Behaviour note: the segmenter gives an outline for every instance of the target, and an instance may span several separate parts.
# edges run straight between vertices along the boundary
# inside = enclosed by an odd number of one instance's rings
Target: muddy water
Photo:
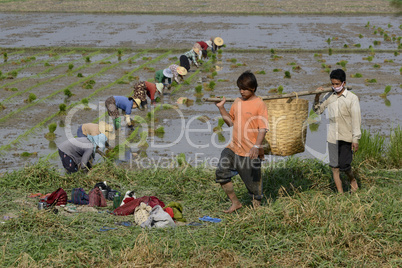
[[[351,45],[360,43],[363,49],[373,45],[374,40],[382,41],[382,36],[372,34],[375,29],[362,27],[368,22],[373,26],[388,30],[388,23],[395,29],[401,24],[400,17],[388,15],[384,16],[319,16],[313,15],[303,16],[299,15],[285,16],[246,16],[182,15],[173,16],[169,15],[118,15],[96,14],[72,14],[26,13],[22,14],[8,13],[0,13],[0,20],[1,29],[0,36],[0,45],[4,47],[59,46],[76,47],[131,47],[142,48],[155,47],[159,48],[172,47],[186,48],[195,41],[205,40],[212,36],[221,36],[230,48],[276,48],[287,49],[294,48],[319,49],[328,47],[326,40],[330,38],[338,38],[331,43],[331,47],[341,47],[345,44]],[[383,42],[380,48],[395,49],[395,44]],[[360,39],[358,34],[363,34],[366,38]]]
[[[373,41],[382,39],[365,26],[368,20],[373,25],[387,29],[388,22],[393,25],[388,31],[397,36],[401,34],[397,18],[385,16],[329,18],[316,16],[226,17],[207,16],[207,21],[222,19],[218,24],[208,23],[208,34],[201,28],[192,29],[186,21],[205,20],[205,17],[129,15],[36,14],[0,14],[0,43],[1,47],[60,46],[118,47],[122,46],[147,47],[177,47],[189,48],[193,41],[205,39],[212,35],[221,35],[229,48],[325,48],[329,46],[326,41],[330,37],[339,37],[330,43],[332,48],[342,48],[344,44],[360,43],[364,47],[371,45]],[[257,74],[260,95],[269,95],[268,90],[282,85],[285,92],[301,91],[328,84],[328,75],[321,66],[322,62],[334,68],[339,68],[338,61],[348,61],[346,68],[348,84],[359,97],[362,111],[362,128],[388,136],[391,128],[401,124],[400,107],[402,103],[400,66],[401,68],[401,55],[394,55],[393,51],[398,45],[394,42],[382,42],[379,48],[391,50],[385,53],[376,53],[371,63],[365,59],[368,55],[352,53],[316,56],[312,53],[284,53],[274,62],[270,53],[245,53],[237,54],[225,52],[216,65],[221,68],[214,80],[217,84],[214,91],[203,91],[203,97],[218,96],[237,97],[236,80],[240,73],[250,68],[254,72],[265,70],[266,74]],[[225,128],[220,136],[211,130],[218,125],[219,112],[214,104],[197,101],[194,88],[202,81],[209,82],[208,73],[200,72],[188,85],[184,85],[177,93],[164,95],[161,102],[175,105],[178,97],[188,97],[194,102],[190,105],[181,105],[176,109],[160,110],[157,114],[156,121],[152,128],[164,126],[166,134],[148,137],[149,148],[137,148],[134,143],[120,159],[133,167],[137,165],[148,166],[155,163],[168,165],[179,153],[185,153],[189,163],[213,165],[219,157],[221,149],[230,141],[230,130]],[[133,84],[116,84],[91,98],[92,110],[77,112],[68,126],[63,126],[66,122],[66,116],[57,116],[9,150],[2,151],[0,159],[0,173],[19,168],[26,163],[35,162],[41,157],[47,157],[57,152],[56,146],[65,140],[70,130],[73,135],[80,124],[91,122],[104,113],[103,100],[112,95],[129,95]],[[126,73],[147,62],[144,56],[154,59],[160,55],[156,53],[148,53],[140,56],[131,63],[124,63],[93,78],[96,82],[93,90],[83,89],[80,84],[70,89],[75,95],[67,99],[62,92],[0,123],[1,137],[0,146],[4,146],[51,114],[58,111],[58,105],[64,101],[67,105],[86,97],[95,90],[106,86]],[[323,114],[318,126],[308,126],[306,152],[296,155],[303,157],[314,157],[326,161],[326,135],[328,120]],[[30,77],[25,81],[15,80],[13,87],[23,90],[52,77],[66,74],[67,66],[61,67],[43,75],[35,76],[47,69],[42,63],[19,71],[19,77]],[[79,80],[76,72],[52,82],[35,87],[31,92],[42,98]],[[81,54],[75,53],[49,62],[56,66],[76,60],[74,67],[86,67],[80,71],[86,77],[98,72],[109,64],[95,64],[91,66],[84,62]],[[0,118],[26,105],[23,101],[30,93],[25,93],[12,99],[0,113]],[[49,122],[57,122],[56,139],[48,142],[44,137]],[[158,70],[174,62],[168,58],[178,55],[171,54],[148,66]],[[142,80],[153,80],[153,73],[140,68],[132,74]],[[386,85],[391,85],[392,89],[387,100],[379,97]],[[4,73],[22,66],[5,63],[0,69]],[[102,53],[91,58],[92,63],[107,58],[112,54]],[[123,127],[119,140],[123,141],[132,131]],[[0,101],[14,93],[1,88]],[[24,151],[37,153],[39,155],[26,158],[19,156]],[[21,59],[31,55],[27,53],[10,57],[9,61]],[[247,65],[233,68],[230,58]],[[62,169],[57,155],[49,160]],[[291,71],[292,79],[284,79],[284,70]],[[301,67],[301,71],[292,71],[292,62]],[[363,73],[363,78],[350,78],[350,74]],[[206,123],[199,120],[200,115],[211,119]],[[182,23],[182,31],[177,32],[176,23]],[[145,118],[148,111],[134,113]],[[367,83],[366,79],[376,78],[377,83]],[[132,152],[141,155],[138,160],[132,158]],[[117,57],[111,57],[111,64],[118,63]],[[132,53],[123,56],[123,60],[136,55]],[[37,60],[45,60],[51,56],[40,56]],[[5,85],[11,80],[2,80],[0,86]],[[274,68],[282,69],[282,72],[272,72]],[[306,97],[312,105],[312,97]],[[267,160],[273,160],[273,156],[267,156]],[[375,69],[374,64],[382,65]],[[361,33],[365,38],[357,37]]]

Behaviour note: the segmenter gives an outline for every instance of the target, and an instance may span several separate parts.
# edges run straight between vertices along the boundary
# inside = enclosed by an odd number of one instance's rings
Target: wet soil
[[[121,159],[136,169],[136,165],[145,166],[160,162],[169,163],[180,153],[185,153],[188,161],[194,164],[213,164],[219,158],[220,152],[230,139],[230,130],[226,127],[220,136],[211,131],[217,126],[220,115],[214,104],[203,102],[201,97],[218,96],[237,97],[236,79],[244,70],[251,70],[256,74],[259,85],[258,95],[270,95],[269,90],[282,85],[285,92],[301,91],[328,85],[329,77],[322,65],[330,65],[329,69],[342,68],[337,62],[346,61],[347,83],[360,98],[362,114],[362,128],[387,136],[392,128],[401,124],[400,108],[402,104],[401,83],[401,55],[396,53],[398,45],[396,41],[382,42],[370,63],[367,59],[370,53],[351,49],[348,53],[337,54],[315,53],[313,48],[322,49],[343,49],[345,42],[351,46],[358,43],[367,48],[378,35],[374,35],[372,28],[365,27],[367,22],[387,30],[396,36],[401,34],[397,21],[391,16],[382,19],[376,16],[350,17],[330,30],[330,24],[325,17],[313,16],[295,17],[278,16],[269,18],[272,23],[255,20],[252,29],[259,29],[250,41],[242,40],[235,34],[228,34],[226,30],[236,28],[243,33],[247,32],[247,24],[237,22],[248,19],[241,17],[229,18],[223,28],[211,29],[208,36],[221,33],[227,45],[221,56],[213,66],[219,70],[217,76],[211,78],[211,71],[197,73],[188,85],[183,85],[176,93],[166,92],[160,103],[175,105],[179,109],[167,109],[156,112],[156,120],[150,128],[164,127],[166,134],[148,137],[148,148],[138,148],[134,143]],[[154,72],[144,68],[135,69],[144,64],[156,70],[162,69],[177,61],[181,53],[172,53],[150,64],[150,59],[155,59],[165,53],[129,51],[124,52],[120,62],[114,52],[102,51],[102,46],[119,48],[121,44],[135,44],[135,48],[145,48],[151,44],[163,48],[183,48],[183,52],[192,47],[192,42],[209,38],[200,32],[193,37],[180,32],[175,39],[176,32],[172,30],[173,18],[164,16],[170,22],[165,25],[160,16],[156,16],[160,27],[158,32],[153,26],[139,38],[132,38],[133,35],[113,39],[106,33],[115,28],[113,23],[102,25],[102,31],[87,30],[86,40],[69,38],[69,23],[83,24],[89,16],[65,15],[72,20],[64,23],[65,27],[48,28],[49,33],[44,35],[46,19],[36,14],[23,24],[19,14],[12,15],[22,23],[17,27],[8,24],[11,14],[0,14],[0,25],[6,25],[0,37],[0,43],[5,51],[10,48],[7,62],[0,61],[0,69],[3,74],[18,69],[18,76],[14,79],[4,79],[0,81],[0,100],[6,108],[0,112],[1,147],[5,146],[42,122],[47,117],[57,112],[61,103],[71,104],[96,93],[89,99],[92,110],[76,109],[70,119],[65,115],[58,115],[47,121],[33,132],[6,150],[1,150],[0,173],[16,169],[28,163],[36,162],[39,157],[56,156],[49,160],[62,170],[56,146],[75,133],[78,126],[104,115],[104,100],[111,95],[129,95],[136,80],[153,80]],[[309,125],[305,152],[297,155],[304,157],[314,157],[325,160],[327,121],[325,114],[319,122],[318,129]],[[84,61],[89,52],[75,52],[55,58],[53,54],[34,49],[16,54],[12,47],[49,46],[49,51],[53,46],[84,47],[99,48],[100,52],[91,58],[91,63]],[[195,96],[195,87],[214,80],[216,84],[214,91],[203,90],[203,96]],[[57,121],[56,140],[49,141],[43,137],[48,132],[47,124]],[[78,73],[97,82],[92,89],[84,89]],[[130,84],[113,83],[132,70],[134,79]],[[28,108],[24,102],[30,93],[34,93],[39,99]],[[132,131],[123,127],[115,144],[123,141]],[[194,101],[188,105],[177,105],[176,100],[180,97],[186,97]],[[379,96],[387,85],[393,87],[386,100]],[[36,54],[36,60],[24,64],[19,61]],[[120,23],[122,15],[107,18],[111,22]],[[134,111],[135,115],[147,118],[147,111]],[[63,92],[67,87],[74,95],[67,99]],[[22,152],[37,153],[37,156],[21,157]],[[251,52],[235,52],[239,48],[255,49]],[[364,76],[358,79],[349,76],[360,72]],[[74,63],[74,71],[68,72],[68,63]],[[329,46],[326,41],[329,37],[337,37]],[[291,79],[284,78],[284,71],[290,71]],[[199,116],[209,117],[209,122],[200,121]],[[267,48],[279,49],[274,56]],[[281,49],[307,49],[313,50],[287,51]],[[9,38],[18,32],[22,34],[16,39]],[[366,79],[376,79],[377,83],[368,83]],[[197,68],[193,66],[188,75],[192,75]],[[141,157],[132,160],[133,152]],[[191,17],[178,17],[179,22]],[[36,21],[36,31],[30,25]],[[312,103],[313,97],[304,97]],[[14,87],[19,91],[5,90]],[[265,29],[255,26],[265,24]],[[394,26],[387,29],[388,22]],[[299,71],[292,68],[300,65]],[[137,55],[130,63],[129,58]],[[364,38],[359,39],[358,34],[362,34]],[[67,48],[64,52],[73,51]],[[47,97],[57,91],[52,97]]]

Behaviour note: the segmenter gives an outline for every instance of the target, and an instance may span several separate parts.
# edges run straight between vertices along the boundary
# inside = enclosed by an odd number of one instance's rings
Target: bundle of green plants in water
[[[359,78],[363,77],[362,74],[358,73],[354,74],[351,74],[351,77],[354,78]]]
[[[96,82],[94,80],[90,79],[90,80],[85,81],[82,86],[84,89],[93,89],[93,85],[94,86]]]
[[[45,138],[49,140],[51,140],[55,139],[56,136],[55,133],[54,133],[57,128],[57,124],[56,123],[52,123],[50,124],[49,124],[48,128],[49,132],[45,134]]]
[[[265,74],[267,73],[263,70],[255,72],[258,74]]]
[[[283,91],[284,89],[282,85],[280,85],[277,90],[278,90],[278,94],[283,94]]]
[[[87,63],[91,62],[91,60],[89,56],[88,55],[85,59],[85,60]]]
[[[78,73],[77,76],[78,77],[84,77],[82,73]]]
[[[218,121],[218,126],[213,128],[213,132],[220,133],[218,132],[222,132],[222,126],[223,126],[225,122],[224,122],[223,118],[219,118]]]
[[[74,65],[73,64],[69,64],[68,67],[69,71],[71,71],[74,67]]]
[[[7,62],[8,58],[8,56],[7,52],[4,52],[3,55],[4,62]]]
[[[198,85],[195,87],[195,91],[197,95],[202,95],[202,85]]]
[[[155,133],[158,134],[164,134],[165,132],[164,128],[165,127],[162,126],[158,127],[156,130],[155,128]]]
[[[328,53],[330,55],[334,54],[333,53],[333,52],[332,48],[329,48]]]
[[[64,95],[67,96],[68,99],[70,97],[73,96],[72,92],[67,88],[65,89],[64,90]]]
[[[276,68],[272,70],[274,71],[272,72],[281,72],[283,70],[281,69]]]
[[[83,103],[85,107],[84,106],[84,110],[90,110],[92,109],[88,106],[89,102],[87,98],[83,98],[81,101],[82,105]]]
[[[28,97],[29,98],[25,100],[25,102],[30,103],[37,99],[36,95],[34,93],[30,93]]]
[[[18,72],[15,70],[8,72],[7,75],[8,80],[9,79],[13,79],[17,77],[18,76]]]
[[[66,104],[63,103],[59,105],[59,114],[62,115],[66,114],[66,108],[67,108]]]
[[[377,83],[377,80],[375,79],[366,79],[365,82],[370,83]]]
[[[380,93],[380,97],[385,98],[386,98],[388,94],[391,90],[391,86],[389,85],[388,84],[385,88],[384,92],[381,94]]]
[[[340,61],[335,64],[340,65],[343,67],[346,67],[346,64],[349,62],[345,60],[342,60]]]
[[[290,79],[291,77],[291,75],[289,71],[285,71],[284,75],[285,73],[284,78],[286,78]]]

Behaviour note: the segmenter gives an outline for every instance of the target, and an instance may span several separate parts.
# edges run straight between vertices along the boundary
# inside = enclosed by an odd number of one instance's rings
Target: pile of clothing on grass
[[[70,213],[89,211],[96,211],[95,207],[108,207],[107,200],[113,201],[113,211],[108,211],[108,213],[118,216],[126,216],[133,215],[136,224],[144,228],[154,228],[175,227],[177,221],[184,222],[187,220],[183,217],[183,208],[181,204],[177,202],[171,202],[166,205],[161,200],[154,196],[144,196],[136,198],[134,191],[127,191],[124,196],[119,192],[110,188],[105,182],[100,182],[95,185],[91,191],[87,194],[83,188],[73,188],[71,194],[71,199],[67,200],[67,193],[61,188],[49,194],[43,195],[39,193],[30,195],[30,197],[39,197],[38,209],[50,209],[57,214],[59,207]],[[88,207],[93,209],[88,209]]]

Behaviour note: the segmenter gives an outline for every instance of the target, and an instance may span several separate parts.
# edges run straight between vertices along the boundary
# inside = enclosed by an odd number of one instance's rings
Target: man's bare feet
[[[242,204],[240,203],[234,203],[236,204],[232,204],[232,205],[228,210],[224,210],[224,213],[231,213],[241,208],[242,206]]]

